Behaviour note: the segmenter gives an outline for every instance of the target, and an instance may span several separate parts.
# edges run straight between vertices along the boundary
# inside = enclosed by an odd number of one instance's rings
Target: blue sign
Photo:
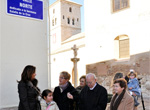
[[[10,14],[22,16],[32,18],[43,20],[43,0],[7,0],[7,13]]]

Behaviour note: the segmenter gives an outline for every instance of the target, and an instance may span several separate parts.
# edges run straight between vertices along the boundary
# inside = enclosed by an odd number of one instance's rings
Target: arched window
[[[70,23],[70,18],[67,18],[67,21],[69,25]]]
[[[73,18],[72,21],[72,25],[75,25],[75,22]]]
[[[70,12],[72,12],[72,8],[70,6],[69,11]]]
[[[130,50],[129,43],[129,37],[126,35],[120,35],[116,37],[115,40],[115,51],[117,58],[129,58],[130,56],[130,52],[129,48]]]

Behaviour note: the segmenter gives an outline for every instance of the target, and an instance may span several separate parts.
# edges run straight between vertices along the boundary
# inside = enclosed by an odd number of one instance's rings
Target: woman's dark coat
[[[54,101],[56,102],[60,110],[74,110],[74,108],[73,104],[75,100],[77,101],[79,96],[78,95],[78,94],[76,90],[71,84],[72,83],[68,82],[68,86],[61,94],[60,87],[59,86],[55,87],[54,91],[53,96]],[[73,100],[68,98],[67,97],[67,93],[70,92],[73,96],[74,99]]]
[[[18,110],[41,110],[40,103],[38,100],[38,95],[39,95],[37,91],[32,87],[31,86],[29,83],[26,83],[22,81],[20,81],[18,85],[18,89],[19,97],[20,100]]]

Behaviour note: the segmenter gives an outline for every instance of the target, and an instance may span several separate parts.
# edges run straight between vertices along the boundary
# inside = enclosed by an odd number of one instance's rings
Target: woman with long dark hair
[[[35,79],[36,73],[36,67],[35,67],[31,65],[27,65],[24,69],[21,75],[21,79],[22,80],[18,81],[18,88],[19,98],[20,100],[18,110],[41,110],[40,102],[38,101],[38,97],[40,94],[39,95],[39,90],[37,86],[38,81],[39,80]]]

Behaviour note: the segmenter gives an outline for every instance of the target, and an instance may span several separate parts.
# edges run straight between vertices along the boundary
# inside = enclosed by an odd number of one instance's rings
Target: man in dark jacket
[[[106,109],[107,101],[107,91],[104,87],[100,85],[96,82],[96,78],[95,74],[91,73],[90,73],[86,75],[86,80],[87,86],[86,84],[85,88],[83,88],[80,94],[80,110],[104,110]]]

